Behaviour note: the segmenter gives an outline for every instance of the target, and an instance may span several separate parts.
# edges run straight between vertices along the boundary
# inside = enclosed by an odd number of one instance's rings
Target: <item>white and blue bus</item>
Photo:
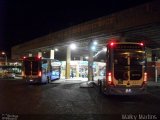
[[[52,59],[47,58],[35,57],[25,57],[23,58],[22,73],[23,79],[27,81],[29,83],[48,83],[54,80],[60,79],[60,73],[61,73],[60,71],[61,65],[60,61]]]
[[[106,65],[105,74],[103,78],[98,80],[100,91],[108,95],[129,95],[142,94],[146,92],[147,79],[146,64],[146,54],[145,47],[143,43],[123,42],[111,42],[107,44],[106,61]]]

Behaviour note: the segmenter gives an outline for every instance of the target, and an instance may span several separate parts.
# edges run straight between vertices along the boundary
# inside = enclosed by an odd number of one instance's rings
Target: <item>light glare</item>
[[[93,46],[90,48],[94,51],[97,49],[95,48],[97,47]]]
[[[55,51],[58,51],[57,47],[56,49],[55,47]]]
[[[7,53],[3,52],[2,51],[2,55],[5,55]]]
[[[76,45],[72,43],[70,46],[71,49],[74,50],[76,49]]]
[[[97,41],[94,41],[93,44],[96,45],[98,44]]]
[[[107,50],[107,48],[103,48],[103,51],[106,52]]]
[[[90,57],[86,56],[85,59],[88,59]]]

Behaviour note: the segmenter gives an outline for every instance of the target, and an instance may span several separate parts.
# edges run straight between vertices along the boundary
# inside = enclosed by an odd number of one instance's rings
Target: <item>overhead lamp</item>
[[[90,57],[86,56],[85,59],[88,59]]]
[[[58,51],[57,47],[56,49],[55,47],[55,51]]]
[[[77,49],[76,48],[76,44],[72,43],[71,45],[70,43],[70,48],[73,50]]]
[[[93,45],[91,48],[92,51],[95,51],[96,49],[95,45],[94,47]]]
[[[2,52],[2,55],[6,55],[6,53],[4,52]]]
[[[97,45],[98,44],[96,40],[95,42],[94,40],[93,45]]]
[[[103,48],[103,51],[106,52],[107,50],[107,48]]]

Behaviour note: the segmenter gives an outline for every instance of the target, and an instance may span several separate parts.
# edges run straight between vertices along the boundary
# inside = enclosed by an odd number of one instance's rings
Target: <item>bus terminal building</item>
[[[131,8],[115,13],[105,16],[70,27],[56,32],[50,33],[44,36],[39,37],[22,44],[17,45],[12,48],[12,59],[20,59],[24,56],[41,56],[45,58],[49,58],[56,59],[61,61],[61,71],[62,77],[68,79],[72,77],[81,77],[85,78],[92,79],[93,71],[90,69],[95,68],[94,72],[95,71],[99,71],[103,68],[104,58],[100,58],[96,61],[93,59],[100,54],[105,48],[107,43],[112,40],[115,40],[131,42],[142,42],[146,45],[148,66],[148,70],[153,72],[149,72],[151,78],[157,77],[160,73],[159,67],[160,55],[160,6],[159,8],[160,1],[156,0],[155,1]]]

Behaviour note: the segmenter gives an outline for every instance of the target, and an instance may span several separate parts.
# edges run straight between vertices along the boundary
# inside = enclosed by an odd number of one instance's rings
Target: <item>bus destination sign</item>
[[[136,44],[117,44],[116,46],[115,44],[115,49],[141,49],[144,48],[140,45]]]

